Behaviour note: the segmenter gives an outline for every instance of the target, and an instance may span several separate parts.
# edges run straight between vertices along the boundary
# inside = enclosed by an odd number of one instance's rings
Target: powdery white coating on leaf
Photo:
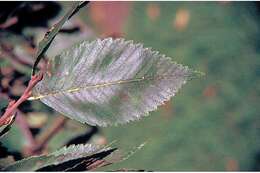
[[[164,56],[148,48],[143,48],[142,44],[135,44],[131,41],[126,41],[123,39],[116,39],[108,38],[103,40],[99,39],[91,42],[83,42],[62,53],[49,61],[48,69],[42,81],[37,84],[33,92],[34,98],[40,98],[42,102],[59,112],[75,120],[92,125],[97,125],[104,126],[125,123],[139,119],[155,109],[160,105],[169,100],[181,87],[193,73],[193,71],[181,65],[172,62],[170,58]]]

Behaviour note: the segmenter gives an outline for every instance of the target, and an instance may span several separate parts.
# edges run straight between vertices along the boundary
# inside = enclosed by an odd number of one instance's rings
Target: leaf
[[[0,171],[3,168],[7,165],[11,164],[15,162],[14,156],[13,156],[15,153],[10,152],[9,149],[6,148],[2,143],[1,141],[0,143]]]
[[[191,70],[187,67],[174,63],[169,58],[139,44],[135,44],[131,41],[126,41],[122,39],[114,39],[109,38],[102,40],[98,39],[91,42],[83,42],[62,53],[49,61],[48,69],[42,81],[37,84],[33,91],[33,96],[29,99],[41,99],[42,102],[59,112],[75,120],[92,125],[96,125],[105,126],[115,124],[120,124],[139,119],[155,109],[160,105],[169,100],[181,87],[189,79],[198,73]]]
[[[49,47],[51,43],[54,39],[55,37],[58,33],[66,21],[70,19],[75,13],[79,11],[79,9],[85,6],[88,2],[86,1],[83,2],[79,1],[72,5],[71,9],[67,12],[61,20],[53,26],[51,28],[45,35],[43,39],[39,44],[36,55],[36,60],[33,66],[32,76],[33,75],[35,74],[35,70],[38,64]]]
[[[14,116],[13,116],[11,121],[12,122],[6,125],[1,126],[0,129],[0,138],[1,138],[10,130],[11,126],[14,121],[15,117],[14,119]]]
[[[17,123],[13,123],[10,130],[8,131],[8,135],[4,135],[0,140],[3,144],[4,146],[8,146],[8,150],[11,152],[18,152],[22,150],[28,143],[28,141],[24,138],[20,128],[18,127]]]
[[[7,124],[0,127],[0,139],[8,133],[11,128],[16,116],[16,114],[14,114],[11,118],[10,122]]]
[[[37,170],[38,171],[45,171],[43,172],[50,171],[86,171],[96,169],[96,168],[106,166],[113,163],[108,162],[106,158],[109,155],[115,151],[117,149],[111,149],[109,150],[100,152],[100,153],[95,154],[88,157],[78,159],[67,161],[61,164],[57,165],[53,165]]]
[[[7,165],[15,162],[15,161],[13,156],[8,156],[4,158],[0,158],[0,169]]]
[[[81,42],[85,40],[93,40],[94,36],[93,32],[92,32],[89,30],[85,29],[81,29],[80,32],[66,33],[61,33],[57,34],[55,38],[50,46],[48,50],[45,54],[46,54],[46,57],[53,57],[59,54],[63,51],[77,43]],[[41,40],[42,36],[47,32],[45,30],[41,28],[37,28],[32,31],[30,30],[29,29],[30,33],[33,32],[36,34],[34,34],[37,40]],[[75,26],[75,21],[77,21],[77,19],[71,19],[65,23],[62,29],[71,28]]]
[[[121,168],[123,169],[113,170],[110,172],[152,172],[150,171],[139,169],[133,169]]]
[[[115,151],[117,149],[112,149],[109,147],[100,147],[89,144],[81,144],[79,145],[72,145],[68,147],[65,147],[57,151],[47,155],[35,156],[24,159],[16,162],[2,169],[2,171],[30,171],[43,170],[41,171],[48,170],[64,170],[72,167],[76,165],[84,160],[88,160],[92,158],[92,159],[96,157],[96,155],[101,155],[105,156],[103,158]],[[83,160],[78,160],[81,159]]]
[[[83,158],[70,161],[64,163],[56,166],[51,166],[38,170],[41,171],[83,171],[90,170],[92,171],[105,166],[115,163],[121,162],[128,159],[130,157],[136,152],[142,148],[145,144],[144,143],[136,147],[127,152],[122,152],[121,150],[113,149],[109,149],[90,156],[86,158]],[[113,142],[108,145],[112,145]]]
[[[35,156],[31,157],[12,163],[8,166],[4,168],[0,169],[2,171],[61,171],[80,171],[93,170],[105,166],[118,162],[124,161],[134,154],[136,151],[141,149],[145,144],[141,144],[140,146],[136,147],[130,151],[125,153],[120,151],[115,148],[111,148],[112,143],[109,145],[104,147],[96,146],[89,144],[72,145],[68,147],[65,147],[57,151],[47,155]]]
[[[140,150],[145,146],[146,142],[143,143],[138,146],[136,146],[131,149],[127,151],[117,150],[111,154],[107,157],[106,158],[106,163],[110,164],[115,163],[119,163],[129,159],[131,157],[138,151]],[[99,169],[96,171],[104,171],[103,169]],[[98,168],[103,167],[102,165],[99,167],[94,168],[94,169]]]

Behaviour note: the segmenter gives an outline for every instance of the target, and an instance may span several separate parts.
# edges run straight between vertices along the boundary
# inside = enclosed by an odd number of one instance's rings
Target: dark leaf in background
[[[95,158],[97,153],[98,154],[102,154],[100,153],[111,151],[109,154],[115,150],[116,149],[112,149],[109,147],[100,147],[89,144],[81,145],[72,145],[68,147],[65,147],[57,151],[47,155],[43,155],[30,157],[24,159],[16,162],[2,169],[2,171],[34,171],[48,167],[53,166],[53,169],[58,168],[56,169],[61,169],[61,168],[64,163],[65,169],[69,168],[66,166],[73,167],[83,160],[76,160],[79,159],[90,159],[93,155],[93,158]],[[105,155],[103,158],[108,155]],[[69,161],[73,161],[69,163]]]
[[[16,22],[10,26],[5,28],[5,30],[6,30],[20,34],[21,34],[24,28],[27,27],[48,27],[48,20],[53,18],[58,14],[61,9],[60,5],[58,3],[54,2],[1,2],[0,5],[0,26],[12,19],[17,18],[17,22]]]
[[[45,155],[35,156],[29,157],[19,161],[10,164],[0,170],[3,171],[79,171],[94,170],[108,165],[126,160],[139,150],[144,146],[144,144],[138,145],[140,146],[134,148],[128,152],[122,152],[116,148],[112,148],[109,146],[105,146],[103,147],[91,144],[82,144],[78,145],[71,145],[68,147],[64,147],[52,153]]]
[[[15,113],[12,117],[12,118],[9,123],[0,127],[0,139],[7,134],[15,120],[15,115],[16,117]],[[2,97],[0,101],[0,116],[3,115],[4,112],[8,105],[8,100],[3,97]]]
[[[82,144],[88,142],[93,135],[97,134],[99,130],[98,129],[96,126],[90,126],[91,128],[91,130],[89,130],[84,134],[77,136],[73,138],[66,143],[66,147],[67,146],[74,144]]]
[[[151,171],[143,170],[139,169],[141,170],[135,169],[131,169],[124,168],[120,169],[111,171],[114,172],[153,172]]]
[[[0,143],[0,151],[1,155],[0,153],[0,158],[4,158],[8,156],[10,153],[9,153],[7,148],[3,146],[1,142]]]
[[[1,126],[0,129],[0,139],[5,135],[7,134],[15,120],[15,115],[16,117],[15,113],[12,117],[11,121],[6,125]]]
[[[9,152],[7,148],[3,146],[1,142],[0,143],[0,170],[5,167],[5,166],[14,162],[15,162],[14,157],[10,154],[13,154]]]
[[[7,165],[15,162],[15,160],[20,160],[21,158],[21,157],[20,153],[16,152],[11,152],[6,148],[8,147],[3,146],[3,145],[0,141],[0,170],[6,166]]]
[[[32,75],[36,74],[35,73],[36,68],[41,59],[49,47],[51,43],[55,37],[62,28],[62,27],[66,21],[70,19],[79,9],[85,6],[88,2],[80,2],[80,1],[74,3],[71,8],[64,16],[60,21],[53,26],[51,28],[46,34],[43,39],[39,44],[35,58],[35,62],[33,66]]]
[[[6,166],[7,165],[14,163],[15,161],[13,156],[8,156],[4,158],[0,158],[0,170]]]
[[[63,163],[58,165],[54,165],[48,166],[38,170],[39,171],[85,171],[97,168],[100,166],[102,166],[103,163],[110,164],[112,163],[110,163],[105,161],[104,158],[111,154],[116,150],[118,150],[115,148],[113,149],[109,149],[105,151],[100,152],[84,158],[75,159],[73,160],[67,161]],[[96,166],[93,166],[94,165]],[[92,166],[94,167],[91,167]]]
[[[11,66],[10,65],[6,65],[0,69],[0,94],[2,95],[1,98],[1,104],[5,103],[4,102],[4,98],[9,98],[15,100],[17,100],[23,92],[28,83],[29,79],[29,77],[22,73],[21,73],[15,69]],[[31,104],[31,102],[27,102],[29,101],[25,102],[21,105],[19,107],[20,110],[25,113],[34,111],[33,110]],[[1,111],[5,110],[6,109],[2,107],[1,109],[4,109]],[[6,105],[8,103],[7,99],[6,101]],[[2,114],[1,115],[4,113],[2,111]]]

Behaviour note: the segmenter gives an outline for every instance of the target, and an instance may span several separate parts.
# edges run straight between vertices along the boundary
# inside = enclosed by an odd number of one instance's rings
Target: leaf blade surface
[[[53,167],[61,165],[66,162],[76,160],[74,164],[78,164],[77,163],[77,159],[82,159],[86,158],[87,160],[89,159],[96,154],[105,152],[111,150],[112,152],[116,149],[112,149],[108,147],[103,148],[89,144],[81,144],[79,145],[72,145],[68,147],[63,147],[62,149],[58,150],[57,151],[47,155],[35,156],[30,157],[16,162],[2,169],[2,171],[34,171],[44,169],[45,167],[49,167],[51,166]],[[72,165],[67,165],[70,166],[74,166]]]
[[[34,90],[34,94],[33,99],[41,99],[42,102],[53,108],[57,111],[75,120],[92,125],[97,125],[104,126],[116,124],[120,124],[139,119],[155,109],[173,96],[189,78],[193,76],[195,72],[188,68],[176,63],[172,62],[170,58],[164,56],[148,48],[143,48],[142,44],[135,44],[131,41],[126,41],[122,39],[114,39],[108,38],[103,40],[99,39],[91,42],[83,42],[62,53],[49,61],[49,67],[42,81],[37,84]]]

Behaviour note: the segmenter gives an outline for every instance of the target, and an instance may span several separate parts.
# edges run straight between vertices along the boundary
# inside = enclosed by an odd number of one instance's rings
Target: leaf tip
[[[205,76],[206,74],[203,72],[195,70],[194,69],[191,73],[190,79],[201,78]]]

